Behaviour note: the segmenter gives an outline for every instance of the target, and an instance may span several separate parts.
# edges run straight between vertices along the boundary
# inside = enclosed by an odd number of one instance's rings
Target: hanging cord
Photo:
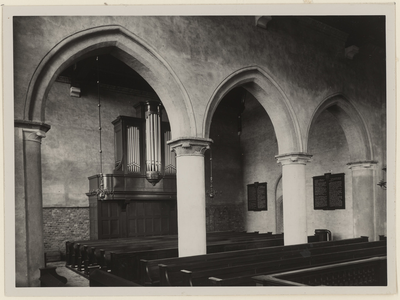
[[[213,169],[212,164],[212,150],[210,146],[210,191],[209,196],[210,198],[214,198],[213,184],[212,169]]]
[[[99,69],[99,60],[97,55],[96,59],[97,65],[97,84],[98,104],[98,117],[99,141],[99,146],[100,166],[100,174],[102,177],[103,172],[102,153],[102,136],[101,117],[101,107],[100,92],[100,88]]]
[[[238,132],[239,140],[242,132],[242,120],[241,118],[243,113],[245,109],[245,104],[247,93],[247,92],[245,89],[240,100],[238,110]]]
[[[99,141],[99,146],[100,168],[100,189],[98,189],[97,194],[98,198],[102,200],[104,200],[106,196],[106,195],[111,194],[106,190],[104,188],[104,180],[103,171],[102,150],[102,135],[101,114],[101,108],[100,89],[99,68],[99,59],[97,55],[96,59],[97,75],[97,80],[98,112],[98,119]]]

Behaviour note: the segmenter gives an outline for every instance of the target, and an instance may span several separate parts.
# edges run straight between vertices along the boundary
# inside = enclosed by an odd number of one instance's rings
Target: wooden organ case
[[[176,180],[176,165],[175,154],[171,152],[166,142],[172,138],[169,123],[161,120],[161,110],[158,117],[147,112],[155,107],[160,110],[160,104],[155,102],[140,103],[137,109],[138,113],[136,117],[120,116],[112,122],[114,126],[114,145],[115,167],[112,174],[97,174],[89,177],[89,199],[90,235],[91,239],[105,239],[126,237],[177,234]],[[101,190],[105,191],[103,195],[99,196]],[[158,174],[161,178],[156,178]]]

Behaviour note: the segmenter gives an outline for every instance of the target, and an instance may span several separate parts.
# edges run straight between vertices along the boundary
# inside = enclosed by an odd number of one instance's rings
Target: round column
[[[42,123],[19,121],[15,123],[16,138],[15,143],[16,166],[15,181],[16,197],[15,201],[16,257],[16,286],[32,287],[39,286],[40,268],[44,267],[43,219],[42,204],[42,183],[41,160],[41,140],[45,137],[45,133],[50,129],[50,126]]]
[[[177,203],[178,225],[178,241],[179,257],[206,254],[206,212],[205,177],[204,154],[212,140],[199,138],[181,138],[167,142],[176,154],[177,162]]]
[[[375,200],[375,190],[377,185],[374,180],[375,170],[377,162],[373,161],[365,161],[361,162],[348,163],[349,167],[352,171],[352,187],[353,209],[353,219],[354,237],[367,236],[369,237],[369,241],[373,241],[377,240],[375,229],[375,210],[374,206]]]
[[[307,226],[306,203],[306,186],[305,169],[307,162],[309,162],[312,156],[304,153],[295,153],[275,156],[277,160],[282,166],[282,181],[283,203],[284,242],[284,245],[307,243]]]

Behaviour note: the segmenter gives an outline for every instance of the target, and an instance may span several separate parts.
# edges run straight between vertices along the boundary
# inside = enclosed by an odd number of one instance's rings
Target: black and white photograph
[[[8,296],[112,296],[346,294],[396,294],[395,119],[395,3],[387,4],[319,5],[113,6],[3,7],[5,188],[5,291]]]

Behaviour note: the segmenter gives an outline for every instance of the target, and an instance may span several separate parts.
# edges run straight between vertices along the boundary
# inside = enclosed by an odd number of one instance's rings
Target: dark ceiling
[[[67,68],[61,75],[70,78],[73,82],[96,84],[98,76],[101,83],[150,92],[154,92],[150,85],[136,72],[119,60],[108,54],[99,55],[99,62],[96,61],[95,57],[91,57],[78,62],[74,65]],[[368,44],[372,44],[385,50],[385,16],[312,16],[311,18],[328,25],[348,34],[348,38],[346,42],[346,47],[354,45],[361,47]]]
[[[111,55],[108,54],[98,55],[98,61],[96,60],[96,56],[90,57],[80,61],[64,70],[61,75],[70,78],[72,82],[80,83],[81,85],[88,84],[96,84],[99,77],[99,83],[149,92],[154,92],[150,85],[135,71],[118,59]]]
[[[354,45],[360,47],[361,47],[367,44],[372,44],[385,50],[385,44],[386,40],[385,35],[385,16],[313,16],[312,18],[318,21],[326,24],[348,34],[348,38],[346,42],[346,47]]]

